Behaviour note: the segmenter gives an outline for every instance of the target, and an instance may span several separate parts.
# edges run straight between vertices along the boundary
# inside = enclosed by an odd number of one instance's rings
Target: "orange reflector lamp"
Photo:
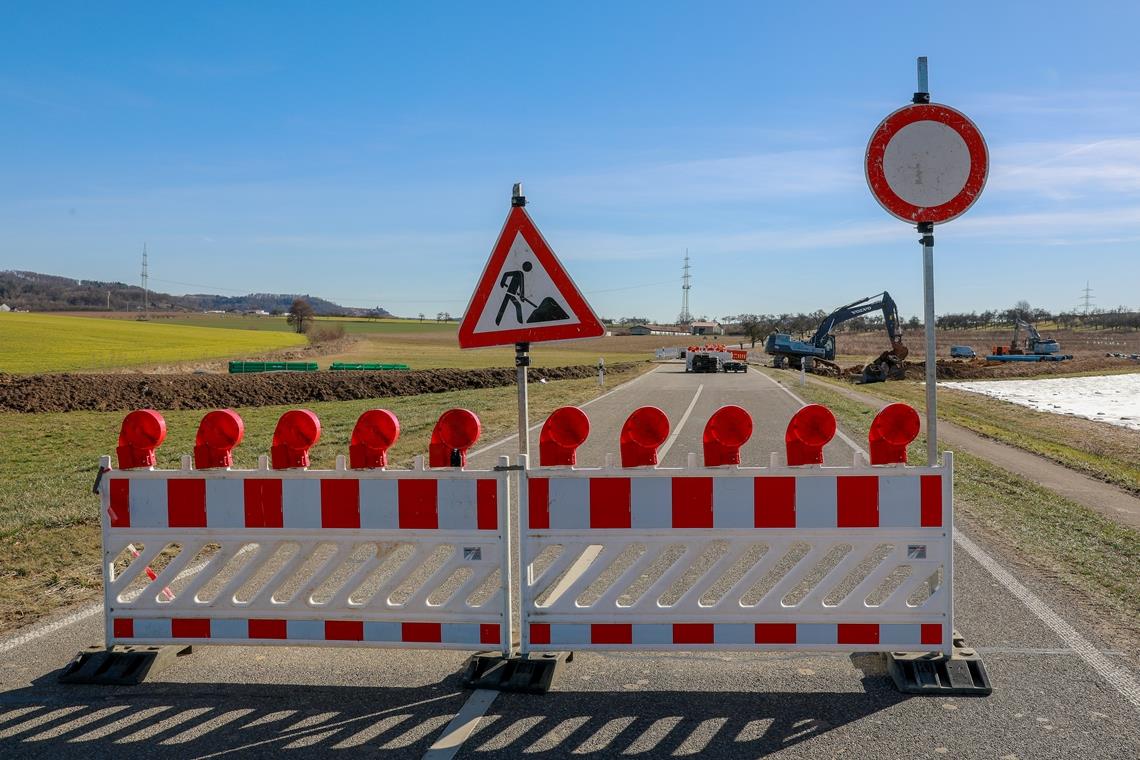
[[[271,463],[273,469],[283,469],[304,468],[309,466],[309,450],[320,438],[321,426],[318,417],[310,410],[301,409],[287,411],[280,417],[273,435],[271,451]]]
[[[155,410],[145,409],[131,412],[124,419],[121,427],[118,444],[116,451],[119,469],[147,468],[155,466],[155,451],[163,442],[166,436],[166,424],[162,415]]]
[[[872,465],[893,464],[905,464],[907,460],[907,447],[920,433],[921,423],[918,413],[909,405],[901,403],[892,403],[881,410],[876,416],[871,426],[868,438]]]
[[[740,447],[751,437],[753,430],[753,420],[747,411],[737,405],[729,405],[720,408],[712,415],[706,424],[703,437],[704,461],[705,466],[740,465]]]
[[[398,418],[391,411],[383,409],[371,409],[361,414],[353,430],[350,441],[349,452],[350,468],[355,469],[365,469],[382,468],[387,466],[387,452],[398,440],[400,429]]]
[[[568,406],[555,410],[545,422],[540,433],[539,446],[540,466],[572,465],[576,464],[576,450],[588,437],[590,429],[589,418],[580,408]]]
[[[243,440],[244,424],[240,416],[232,410],[213,410],[206,414],[201,421],[196,435],[194,451],[194,465],[196,469],[228,468],[234,464],[232,450]]]
[[[836,430],[836,421],[831,411],[822,405],[811,404],[804,407],[793,416],[786,431],[785,438],[787,462],[789,466],[823,464],[823,448],[834,437]]]
[[[433,431],[429,447],[429,467],[466,467],[466,452],[478,439],[481,433],[481,422],[474,412],[464,409],[449,409],[441,415]]]
[[[654,466],[658,464],[657,449],[669,436],[669,422],[664,412],[657,407],[645,406],[634,411],[628,418],[623,426],[620,436],[620,453],[623,467],[646,466]]]

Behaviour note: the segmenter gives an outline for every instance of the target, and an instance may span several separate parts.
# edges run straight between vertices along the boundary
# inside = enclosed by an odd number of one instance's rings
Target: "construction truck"
[[[836,354],[834,329],[841,324],[881,308],[891,347],[864,366],[860,383],[880,382],[889,379],[901,379],[903,375],[902,361],[908,355],[908,350],[904,344],[901,325],[896,304],[887,291],[838,307],[822,321],[811,338],[807,342],[794,339],[789,334],[775,333],[768,336],[765,345],[765,352],[773,357],[773,366],[779,368],[786,366],[811,368],[819,364],[837,375],[840,371],[834,360]]]
[[[1017,317],[1014,322],[1013,334],[1009,346],[994,346],[992,354],[985,357],[989,361],[1029,361],[1034,362],[1071,360],[1073,355],[1061,354],[1059,344],[1055,339],[1042,337],[1035,326]],[[1023,348],[1020,340],[1022,331],[1026,333],[1026,340]]]

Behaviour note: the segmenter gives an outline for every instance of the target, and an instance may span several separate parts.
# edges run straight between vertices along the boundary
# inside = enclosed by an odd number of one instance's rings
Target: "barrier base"
[[[472,656],[468,662],[461,682],[465,688],[541,694],[548,691],[561,663],[569,660],[571,655],[564,652],[536,653],[529,655],[515,655],[508,657],[499,652],[481,652]]]
[[[156,674],[177,658],[192,653],[192,646],[116,646],[110,649],[94,646],[78,653],[71,663],[65,667],[58,677],[59,683],[110,685],[136,685],[144,681],[148,676]]]
[[[897,652],[884,653],[887,669],[897,689],[907,694],[988,696],[993,692],[984,664],[975,650],[967,646],[960,634],[955,631],[953,637],[953,653],[950,657],[940,653],[922,652],[915,653]]]

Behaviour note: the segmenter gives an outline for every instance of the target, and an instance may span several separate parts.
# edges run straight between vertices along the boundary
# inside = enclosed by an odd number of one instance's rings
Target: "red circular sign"
[[[985,185],[988,173],[988,152],[982,133],[964,114],[952,108],[938,104],[912,104],[895,111],[884,119],[872,134],[865,156],[865,173],[871,192],[886,211],[903,221],[941,223],[959,217],[976,201]]]

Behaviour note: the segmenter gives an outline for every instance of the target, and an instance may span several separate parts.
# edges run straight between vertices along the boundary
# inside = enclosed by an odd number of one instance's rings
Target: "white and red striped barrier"
[[[952,456],[947,454],[941,467],[905,467],[906,447],[918,434],[918,414],[901,404],[883,411],[871,429],[869,464],[858,455],[851,467],[822,467],[822,449],[835,433],[834,417],[824,407],[808,406],[793,418],[786,437],[788,463],[759,467],[739,467],[739,450],[751,434],[751,418],[738,407],[725,407],[711,418],[704,434],[705,464],[676,469],[657,468],[656,448],[668,438],[668,420],[650,406],[634,412],[622,430],[622,467],[575,468],[574,451],[589,433],[578,410],[559,410],[545,423],[539,467],[525,470],[521,484],[522,652],[569,649],[792,649],[952,651]]]
[[[398,438],[398,421],[388,412],[376,409],[363,415],[353,435],[348,463],[340,456],[334,470],[308,470],[308,450],[320,436],[319,420],[310,412],[299,410],[284,414],[274,435],[272,454],[252,470],[232,470],[232,450],[241,440],[244,425],[233,411],[212,412],[204,417],[196,442],[193,466],[188,456],[179,470],[155,470],[155,451],[165,436],[165,423],[155,411],[134,412],[125,419],[118,449],[120,470],[104,458],[102,483],[107,643],[112,644],[239,643],[510,650],[511,637],[507,533],[509,490],[508,472],[463,470],[466,449],[479,437],[478,418],[463,409],[445,412],[433,436],[429,468],[420,459],[413,470],[386,470],[386,451]]]
[[[519,471],[519,530],[515,545],[509,543],[511,476],[504,457],[495,470],[467,470],[465,453],[480,433],[477,417],[463,409],[445,412],[432,435],[427,466],[420,458],[412,470],[387,470],[387,451],[398,439],[399,423],[389,411],[369,410],[358,421],[345,457],[331,470],[309,470],[309,449],[320,437],[320,421],[305,409],[285,413],[257,469],[234,470],[232,452],[243,436],[243,422],[231,411],[210,412],[202,421],[193,451],[176,470],[154,470],[155,452],[165,436],[165,423],[155,411],[135,411],[124,420],[115,470],[103,459],[103,533],[106,574],[107,643],[111,644],[214,643],[497,649],[512,655],[512,642],[521,640],[521,652],[568,649],[792,649],[952,651],[952,456],[936,467],[907,467],[906,448],[918,433],[917,413],[897,403],[882,411],[870,429],[870,462],[857,455],[849,467],[823,467],[823,448],[835,433],[835,419],[825,407],[807,406],[786,428],[784,458],[762,467],[742,465],[740,450],[752,434],[752,419],[741,407],[723,407],[709,419],[702,438],[703,464],[659,468],[656,453],[669,434],[669,421],[662,411],[647,406],[632,413],[619,435],[620,467],[576,468],[576,451],[589,435],[589,420],[581,410],[567,406],[551,415],[540,432],[540,466]],[[510,593],[520,565],[521,613],[512,612]]]

